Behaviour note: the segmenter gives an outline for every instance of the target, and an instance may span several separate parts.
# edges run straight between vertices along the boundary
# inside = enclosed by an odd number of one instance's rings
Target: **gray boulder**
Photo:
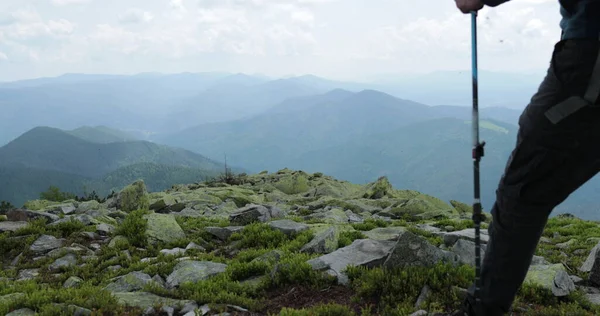
[[[458,263],[459,259],[457,255],[451,252],[445,251],[428,243],[427,240],[410,232],[406,231],[400,235],[391,253],[383,265],[387,267],[424,266],[429,266],[434,265],[439,262],[445,262]]]
[[[272,216],[271,211],[266,207],[261,205],[251,204],[237,210],[229,217],[231,224],[235,225],[244,226],[250,224],[254,222],[267,222],[271,220]]]
[[[282,220],[276,220],[269,223],[269,225],[272,229],[278,230],[287,235],[293,235],[307,230],[311,227],[303,223],[299,223],[291,220],[284,219]]]
[[[166,281],[167,287],[171,289],[177,287],[182,283],[187,282],[196,282],[207,279],[218,274],[225,272],[227,265],[220,263],[216,263],[208,261],[195,261],[185,260],[187,261],[182,261],[175,266],[172,273],[167,277]]]
[[[45,253],[52,250],[57,248],[62,247],[65,241],[64,239],[58,239],[53,236],[47,235],[42,235],[30,246],[30,250],[37,254]]]
[[[338,247],[339,234],[338,229],[334,226],[332,226],[327,229],[314,236],[312,240],[301,248],[300,252],[311,253],[326,254],[335,251]]]
[[[371,267],[381,266],[390,254],[396,243],[392,241],[385,241],[366,239],[360,239],[354,241],[351,245],[339,249],[333,252],[317,258],[306,261],[312,266],[314,270],[327,270],[332,275],[337,276],[338,282],[342,284],[347,284],[349,280],[344,272],[348,265]]]

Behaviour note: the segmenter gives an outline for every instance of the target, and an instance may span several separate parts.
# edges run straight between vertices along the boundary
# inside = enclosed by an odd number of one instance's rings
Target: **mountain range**
[[[135,140],[126,133],[103,127],[84,127],[69,131],[46,127],[36,127],[0,148],[0,200],[6,200],[16,205],[30,199],[34,199],[51,185],[57,186],[66,191],[80,195],[94,190],[100,195],[106,195],[112,190],[117,190],[139,178],[144,179],[153,190],[162,190],[178,183],[200,182],[224,170],[224,165],[187,150],[165,146],[146,141]]]
[[[338,89],[354,92],[365,90],[377,90],[398,97],[432,105],[452,105],[467,106],[471,104],[470,83],[463,72],[446,72],[412,76],[400,75],[375,81],[351,82],[327,79],[311,75],[276,78],[238,73],[205,72],[172,74],[146,73],[134,75],[67,74],[57,77],[0,83],[0,107],[2,111],[2,123],[0,127],[0,146],[5,144],[25,132],[37,126],[50,126],[63,129],[74,129],[83,125],[94,126],[101,125],[114,127],[134,134],[141,139],[147,139],[153,135],[177,132],[200,124],[222,122],[252,117],[290,98],[299,97],[309,97]],[[518,81],[518,75],[482,72],[481,77],[482,84],[480,102],[482,109],[491,106],[521,109],[537,86],[538,76],[529,76]]]
[[[287,168],[326,173],[341,179],[359,183],[371,182],[385,174],[395,187],[418,190],[448,200],[459,200],[469,204],[472,199],[471,125],[471,107],[456,105],[458,100],[470,94],[460,89],[453,72],[446,72],[393,80],[384,80],[362,83],[329,80],[310,75],[275,79],[262,76],[224,73],[142,74],[131,76],[69,74],[59,77],[0,84],[0,104],[5,114],[0,130],[0,141],[10,142],[0,149],[0,199],[17,203],[34,198],[51,184],[77,194],[94,189],[102,194],[143,177],[151,190],[161,190],[177,183],[195,182],[223,171],[222,159],[249,172],[272,171]],[[507,106],[519,93],[511,95],[506,91],[523,91],[523,96],[532,91],[536,76],[515,77],[486,73],[483,77],[489,82],[494,78],[512,78],[513,82],[485,88],[506,94],[503,102],[488,102],[480,108],[482,138],[488,143],[481,167],[483,204],[487,210],[493,202],[495,187],[514,144],[520,111],[517,105]],[[556,213],[569,212],[588,219],[600,218],[594,198],[600,191],[600,182],[595,178],[575,193],[557,209]],[[427,98],[439,101],[427,104],[420,101]],[[427,78],[432,79],[426,94]],[[410,98],[421,93],[422,98]],[[484,96],[489,100],[494,93]]]

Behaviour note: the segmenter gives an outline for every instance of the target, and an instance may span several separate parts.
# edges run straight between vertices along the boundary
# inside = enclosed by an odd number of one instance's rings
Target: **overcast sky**
[[[378,74],[470,69],[470,16],[461,14],[451,0],[136,0],[0,0],[0,81],[12,80],[69,73],[109,73],[230,71],[280,76],[311,73],[331,78],[350,79],[371,78]],[[560,20],[558,0],[514,0],[495,8],[486,8],[479,14],[479,64],[481,69],[514,72],[545,71],[553,47],[560,35],[558,24]]]

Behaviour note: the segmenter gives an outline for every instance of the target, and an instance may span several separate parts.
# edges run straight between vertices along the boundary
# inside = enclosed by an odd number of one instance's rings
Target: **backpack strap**
[[[554,124],[556,124],[570,115],[587,106],[594,106],[600,95],[600,48],[599,50],[597,59],[586,91],[583,97],[577,96],[572,96],[550,108],[546,111],[545,116]]]

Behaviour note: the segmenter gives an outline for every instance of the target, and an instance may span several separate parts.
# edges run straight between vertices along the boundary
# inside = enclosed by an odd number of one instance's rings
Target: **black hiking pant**
[[[484,315],[501,315],[508,313],[518,290],[523,283],[536,248],[550,213],[572,193],[600,171],[600,110],[598,98],[594,99],[595,106],[585,106],[555,123],[546,116],[546,111],[572,96],[584,96],[590,82],[598,54],[600,43],[598,39],[563,40],[556,44],[546,77],[520,117],[516,145],[509,159],[496,191],[496,201],[491,211],[493,219],[488,231],[490,237],[482,265],[480,296]],[[474,285],[469,292],[473,293]]]

